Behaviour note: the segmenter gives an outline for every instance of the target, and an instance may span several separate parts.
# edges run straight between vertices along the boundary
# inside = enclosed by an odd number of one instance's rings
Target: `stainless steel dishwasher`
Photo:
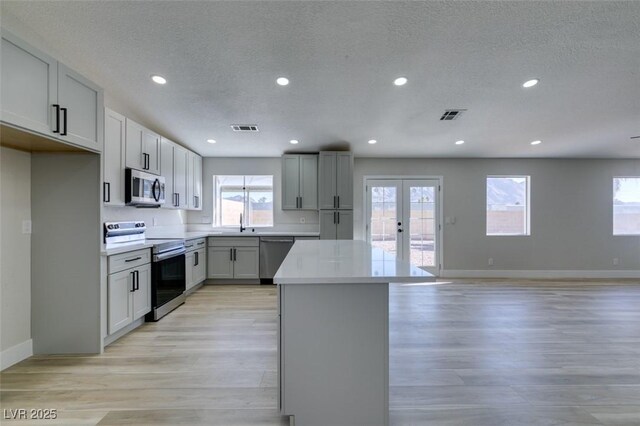
[[[260,237],[260,258],[259,273],[261,281],[267,282],[271,282],[275,274],[294,243],[294,237]]]

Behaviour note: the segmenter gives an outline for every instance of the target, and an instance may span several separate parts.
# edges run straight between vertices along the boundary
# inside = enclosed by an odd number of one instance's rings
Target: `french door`
[[[366,229],[367,241],[375,247],[381,248],[437,276],[440,268],[439,250],[440,242],[439,234],[440,224],[439,206],[440,200],[439,181],[434,179],[366,179],[367,217]]]

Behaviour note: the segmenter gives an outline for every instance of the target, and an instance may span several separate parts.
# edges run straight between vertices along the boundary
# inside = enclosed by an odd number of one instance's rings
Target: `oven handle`
[[[153,262],[158,262],[172,258],[186,253],[186,249],[185,248],[181,248],[181,249],[170,251],[165,253],[161,253],[153,256]]]

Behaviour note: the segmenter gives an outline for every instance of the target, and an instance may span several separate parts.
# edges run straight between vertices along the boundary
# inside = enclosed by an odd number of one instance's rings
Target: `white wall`
[[[0,151],[0,259],[0,336],[1,368],[5,368],[25,357],[30,356],[32,351],[31,332],[31,235],[22,233],[22,221],[31,221],[31,154],[2,147]]]
[[[213,212],[213,175],[273,175],[274,195],[274,230],[283,229],[299,231],[319,231],[318,211],[282,211],[281,206],[281,158],[213,158],[209,157],[203,159],[203,210],[196,212],[188,212],[187,219],[191,229],[197,225],[201,228],[211,228]],[[301,224],[300,218],[305,219],[305,224]]]
[[[640,176],[640,160],[507,159],[393,159],[355,158],[354,197],[355,238],[364,239],[363,177],[367,175],[422,175],[443,176],[443,207],[445,216],[456,216],[454,225],[444,225],[443,246],[443,269],[456,271],[473,270],[563,270],[568,271],[591,270],[615,270],[640,271],[640,236],[612,236],[612,177],[617,176]],[[485,178],[492,174],[531,175],[531,236],[485,236]],[[619,266],[613,266],[613,257],[619,258]],[[489,257],[494,259],[493,267],[488,266]]]

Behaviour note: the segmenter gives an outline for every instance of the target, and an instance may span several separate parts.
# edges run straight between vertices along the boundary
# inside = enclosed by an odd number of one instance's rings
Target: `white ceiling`
[[[349,146],[357,156],[400,157],[640,157],[640,139],[629,140],[640,133],[640,2],[343,2],[110,2],[33,2],[4,0],[1,8],[53,45],[78,70],[87,74],[144,120],[149,127],[207,156],[278,156],[287,150],[311,151],[338,146]],[[234,134],[228,126],[233,123],[259,124],[259,134]],[[469,109],[460,119],[450,122],[438,121],[447,108]],[[167,86],[154,85],[148,77],[155,72],[168,78]],[[524,90],[520,84],[531,78],[541,78],[539,86]],[[286,75],[292,82],[287,88],[275,85],[275,78]],[[410,79],[405,87],[396,87],[391,83],[400,75]],[[530,140],[543,139],[542,145],[530,146]],[[291,139],[301,140],[295,148],[287,142]],[[453,145],[458,138],[467,141],[463,146]],[[209,137],[219,141],[214,146],[205,142]],[[366,144],[372,138],[379,140],[377,145]]]

